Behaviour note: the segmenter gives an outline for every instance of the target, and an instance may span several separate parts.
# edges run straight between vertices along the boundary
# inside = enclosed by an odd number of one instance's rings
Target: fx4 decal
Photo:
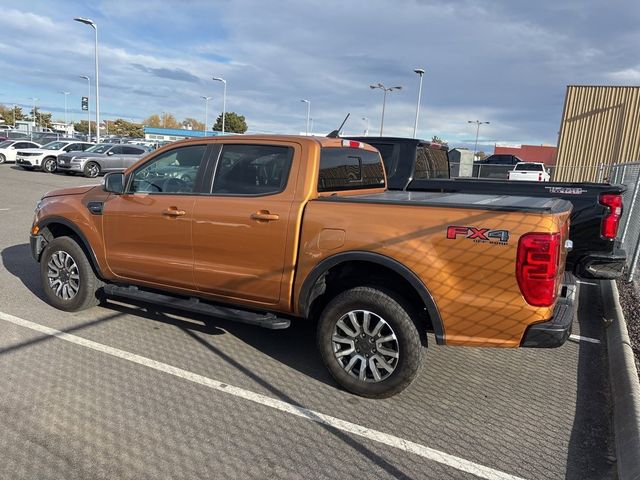
[[[509,230],[492,230],[488,228],[479,228],[471,226],[447,226],[447,239],[455,239],[460,236],[464,236],[466,238],[478,243],[492,243],[506,245],[509,239]]]

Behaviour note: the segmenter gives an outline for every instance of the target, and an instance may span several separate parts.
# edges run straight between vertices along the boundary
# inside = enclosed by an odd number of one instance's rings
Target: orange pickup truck
[[[162,147],[122,173],[109,173],[102,184],[48,192],[38,203],[31,233],[32,254],[40,264],[42,286],[51,305],[72,312],[96,305],[105,295],[129,298],[275,329],[288,327],[293,318],[317,320],[317,341],[324,363],[337,382],[347,390],[368,397],[387,397],[404,389],[417,374],[428,331],[433,331],[437,344],[506,347],[531,346],[558,347],[568,338],[575,309],[575,287],[563,281],[571,203],[557,199],[441,193],[386,191],[384,166],[377,150],[364,143],[340,139],[292,136],[226,136],[182,141]]]

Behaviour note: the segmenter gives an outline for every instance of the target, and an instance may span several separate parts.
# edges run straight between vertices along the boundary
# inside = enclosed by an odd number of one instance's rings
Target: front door
[[[104,203],[104,239],[108,265],[114,274],[127,279],[194,290],[192,240],[191,229],[195,202],[201,180],[199,173],[205,157],[206,145],[189,145],[166,151],[150,159],[130,174],[124,195],[113,195]],[[180,178],[184,170],[199,172],[190,182]]]
[[[199,196],[195,203],[193,222],[193,236],[195,267],[194,271],[195,281],[199,290],[228,299],[239,298],[257,303],[274,304],[279,301],[282,280],[286,267],[285,253],[287,244],[295,233],[295,221],[290,219],[295,191],[297,171],[292,165],[300,165],[292,159],[300,154],[299,147],[274,141],[240,145],[224,144],[220,153],[209,195]]]

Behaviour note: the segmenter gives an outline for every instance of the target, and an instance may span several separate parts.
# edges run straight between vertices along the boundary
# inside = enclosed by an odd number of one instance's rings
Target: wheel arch
[[[386,272],[405,282],[411,289],[412,294],[418,299],[427,312],[431,326],[434,332],[437,344],[441,345],[445,344],[445,333],[440,314],[436,304],[429,290],[415,273],[399,262],[389,257],[375,253],[363,251],[353,251],[336,254],[321,261],[307,276],[303,282],[297,304],[297,310],[302,316],[307,317],[313,312],[314,302],[319,299],[329,290],[326,285],[325,280],[330,273],[345,268],[350,265],[369,266],[379,273]]]

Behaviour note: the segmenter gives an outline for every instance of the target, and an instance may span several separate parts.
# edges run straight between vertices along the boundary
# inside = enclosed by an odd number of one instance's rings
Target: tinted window
[[[425,145],[417,146],[416,153],[416,161],[413,179],[449,178],[449,166],[446,151],[439,148],[430,148]]]
[[[533,163],[519,163],[515,168],[516,170],[537,171],[543,171],[543,166],[539,164]]]
[[[14,145],[14,146],[16,149],[21,148],[31,148],[36,147],[36,145],[29,142],[19,142]]]
[[[114,146],[107,152],[115,155],[119,155],[123,153],[123,148],[119,146]]]
[[[5,148],[9,146],[14,142],[10,140],[7,140],[0,143],[0,148]]]
[[[200,169],[206,146],[202,145],[179,147],[164,153],[147,162],[134,172],[129,192],[134,193],[193,193],[197,176]]]
[[[87,152],[96,153],[106,153],[112,145],[108,144],[97,144],[86,150]]]
[[[65,142],[53,141],[42,146],[41,148],[47,150],[59,150],[66,146],[68,142]]]
[[[385,182],[381,158],[378,153],[356,148],[323,148],[321,153],[318,188],[318,192],[385,187]]]
[[[387,176],[389,177],[393,176],[397,168],[398,159],[396,155],[393,155],[397,147],[392,144],[378,143],[367,141],[370,145],[379,150],[380,154],[382,158]]]
[[[120,147],[122,150],[122,154],[139,155],[145,153],[145,151],[141,149],[135,147],[123,146],[124,147]]]
[[[284,190],[287,182],[294,150],[290,147],[263,145],[223,145],[212,188],[212,193],[217,194],[246,195],[266,195],[278,193]]]

